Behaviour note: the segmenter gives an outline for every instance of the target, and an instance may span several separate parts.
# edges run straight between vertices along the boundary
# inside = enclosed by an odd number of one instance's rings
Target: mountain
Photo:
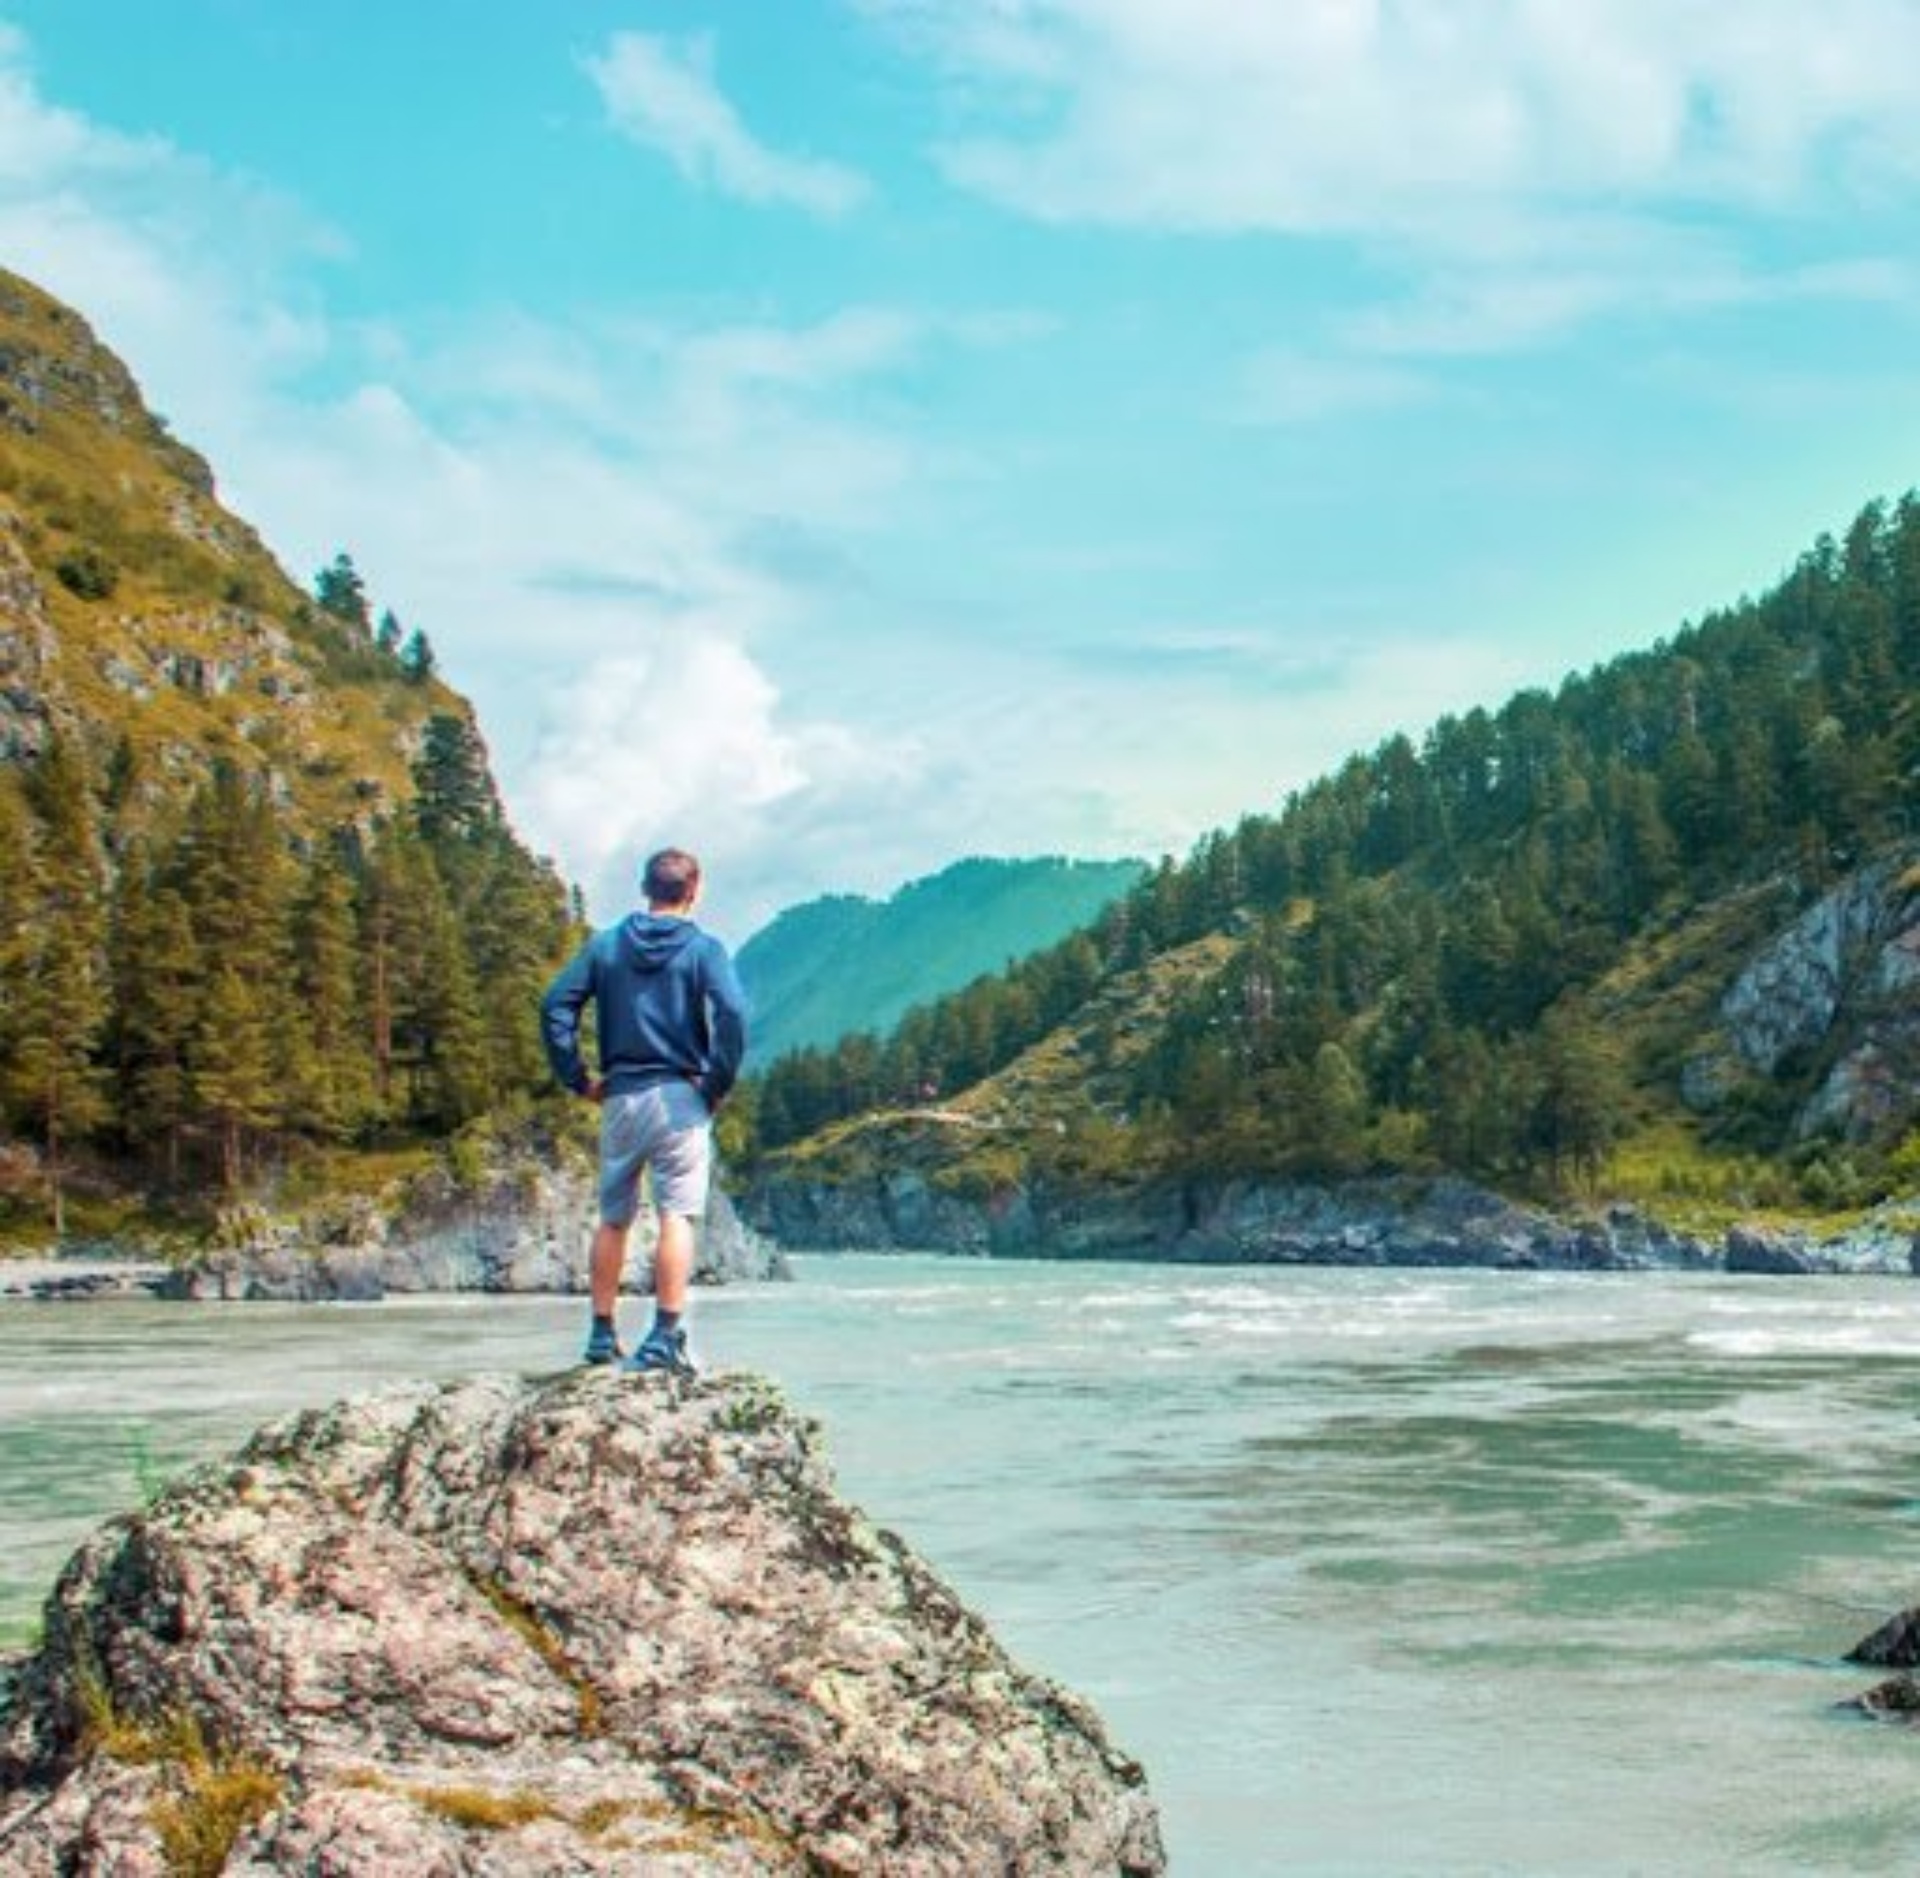
[[[210,467],[146,407],[134,379],[74,312],[15,275],[0,273],[0,961],[0,1224],[42,1213],[64,1226],[70,1186],[149,1201],[238,1194],[285,1176],[303,1151],[429,1140],[537,1086],[536,990],[573,929],[564,883],[516,840],[504,817],[470,705],[439,680],[427,636],[373,617],[362,581],[344,554],[303,593],[245,524],[220,505]]]
[[[1042,949],[1092,921],[1146,872],[1138,861],[1090,862],[1053,857],[1017,860],[971,858],[902,887],[885,902],[851,894],[824,897],[785,911],[742,946],[737,964],[754,1006],[754,1056],[762,1065],[797,1047],[830,1045],[855,1032],[888,1033],[907,1010]]]
[[[1920,496],[1869,504],[1837,540],[1823,536],[1773,588],[1567,682],[1399,736],[1153,873],[1086,930],[991,979],[910,1014],[884,1046],[856,1040],[776,1066],[756,1090],[763,1179],[909,1178],[1009,1207],[1039,1186],[1089,1192],[1142,1184],[1460,1174],[1519,1196],[1625,1197],[1674,1217],[1822,1214],[1901,1200],[1920,1180]]]

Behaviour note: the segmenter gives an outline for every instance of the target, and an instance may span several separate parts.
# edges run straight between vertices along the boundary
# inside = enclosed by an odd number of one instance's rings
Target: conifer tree
[[[121,1127],[128,1140],[140,1145],[159,1143],[168,1184],[179,1185],[183,1134],[193,1112],[191,1060],[202,986],[199,949],[187,900],[172,886],[155,884],[152,860],[143,848],[123,857],[114,912],[115,1056],[119,1074]]]
[[[315,576],[314,589],[316,604],[325,612],[364,633],[372,632],[372,622],[365,584],[350,555],[343,551]]]
[[[282,1084],[273,1026],[260,980],[225,962],[216,968],[200,1008],[193,1049],[192,1090],[197,1107],[212,1125],[218,1138],[223,1185],[229,1196],[240,1191],[247,1164],[247,1147],[255,1135],[280,1121]]]
[[[98,1052],[110,1017],[104,879],[95,812],[81,759],[62,738],[50,739],[28,779],[33,822],[28,862],[17,887],[10,881],[9,901],[17,907],[11,938],[12,1000],[7,1016],[8,1054],[0,1077],[11,1109],[42,1141],[53,1231],[64,1235],[66,1154],[109,1114]]]
[[[435,713],[426,723],[420,753],[413,764],[414,816],[417,829],[429,846],[443,853],[456,843],[469,843],[498,827],[501,817],[484,744],[468,718],[452,713]]]
[[[299,994],[298,1070],[294,1079],[300,1124],[327,1139],[345,1139],[370,1118],[375,1107],[373,1061],[360,1017],[354,884],[336,852],[324,848],[309,863],[295,918],[294,957]]]
[[[428,636],[423,630],[416,628],[407,639],[399,655],[401,671],[409,683],[424,684],[433,677],[437,669],[437,658]]]

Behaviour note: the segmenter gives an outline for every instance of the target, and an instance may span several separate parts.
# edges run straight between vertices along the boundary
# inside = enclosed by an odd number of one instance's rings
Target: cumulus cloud
[[[628,30],[614,35],[603,50],[583,61],[613,124],[627,137],[666,156],[686,178],[747,202],[791,205],[821,216],[840,216],[860,205],[870,190],[860,173],[832,161],[777,152],[752,135],[717,85],[711,35],[680,40]]]
[[[290,201],[159,139],[131,139],[42,97],[21,36],[0,30],[0,248],[9,262],[81,308],[220,472],[228,500],[264,530],[297,578],[348,547],[381,603],[429,632],[451,677],[478,702],[515,818],[600,900],[627,900],[631,852],[665,825],[724,864],[718,906],[747,921],[771,915],[781,893],[839,884],[818,873],[848,829],[911,799],[933,761],[907,736],[875,738],[796,696],[760,646],[801,630],[820,586],[857,579],[857,538],[882,524],[895,490],[925,468],[910,444],[849,412],[847,392],[909,360],[931,329],[916,316],[857,306],[799,326],[748,322],[681,327],[612,311],[562,322],[506,312],[433,329],[350,325],[325,315],[325,270],[346,245]],[[933,836],[925,820],[911,837],[873,843],[876,855],[924,860]]]

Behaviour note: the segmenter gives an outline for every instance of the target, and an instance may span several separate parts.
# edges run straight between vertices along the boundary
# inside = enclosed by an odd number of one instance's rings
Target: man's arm
[[[717,1110],[733,1087],[746,1052],[748,1003],[726,949],[715,941],[709,953],[706,989],[710,1020],[711,1049],[699,1084],[710,1108]]]
[[[582,1010],[593,995],[592,944],[582,948],[552,981],[541,1002],[542,1037],[549,1065],[557,1081],[577,1095],[592,1096],[596,1087],[589,1077],[580,1053],[579,1040]]]

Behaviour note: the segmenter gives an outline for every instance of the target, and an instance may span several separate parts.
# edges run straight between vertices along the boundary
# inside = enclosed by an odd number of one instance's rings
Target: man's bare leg
[[[660,1216],[655,1269],[655,1294],[657,1307],[677,1317],[686,1310],[688,1289],[695,1255],[695,1229],[693,1220],[684,1215],[663,1212]]]
[[[630,1225],[614,1225],[603,1223],[596,1230],[592,1243],[590,1259],[591,1306],[594,1316],[612,1319],[615,1313],[631,1229]]]

